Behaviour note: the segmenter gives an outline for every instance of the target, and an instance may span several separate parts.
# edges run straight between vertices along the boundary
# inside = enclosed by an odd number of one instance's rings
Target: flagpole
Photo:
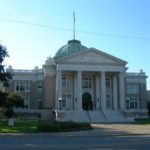
[[[73,10],[73,38],[75,41],[75,12]]]

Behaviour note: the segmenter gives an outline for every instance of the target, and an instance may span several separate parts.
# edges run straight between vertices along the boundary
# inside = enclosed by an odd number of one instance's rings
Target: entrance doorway
[[[91,96],[89,93],[84,93],[82,96],[82,106],[83,110],[88,111],[89,110],[93,110],[93,104]]]

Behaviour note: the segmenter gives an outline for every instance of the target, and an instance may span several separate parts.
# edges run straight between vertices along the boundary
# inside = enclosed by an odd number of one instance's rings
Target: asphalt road
[[[8,136],[3,135],[5,136],[0,136],[0,150],[87,150],[112,149],[138,149],[142,149],[147,150],[145,149],[150,149],[150,135],[130,135],[122,136],[124,135],[98,136],[49,136],[39,136],[33,135],[35,136],[29,135],[6,135]]]

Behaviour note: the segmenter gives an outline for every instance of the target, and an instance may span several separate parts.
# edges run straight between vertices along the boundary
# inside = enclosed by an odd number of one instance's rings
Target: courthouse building
[[[52,58],[48,57],[41,69],[37,68],[37,67],[32,70],[19,70],[9,67],[7,70],[13,73],[13,78],[10,82],[10,86],[7,90],[21,94],[24,100],[25,107],[15,110],[18,112],[27,113],[32,116],[35,113],[39,113],[42,119],[54,119],[61,121],[70,121],[68,120],[83,122],[124,122],[133,121],[134,117],[139,118],[147,117],[146,85],[146,74],[142,70],[138,73],[128,73],[126,66],[127,62],[100,50],[93,48],[88,48],[82,45],[80,41],[74,39],[67,42],[67,45],[62,46],[56,53],[56,55]]]

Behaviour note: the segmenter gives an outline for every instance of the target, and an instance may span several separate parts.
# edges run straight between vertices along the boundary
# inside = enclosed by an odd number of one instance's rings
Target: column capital
[[[106,71],[100,71],[100,73],[106,73]]]
[[[61,70],[56,70],[56,72],[61,73],[63,71]]]
[[[119,76],[122,75],[126,74],[124,73],[126,72],[121,72],[123,71],[119,72]]]
[[[81,70],[77,70],[77,73],[82,73],[82,71]]]

